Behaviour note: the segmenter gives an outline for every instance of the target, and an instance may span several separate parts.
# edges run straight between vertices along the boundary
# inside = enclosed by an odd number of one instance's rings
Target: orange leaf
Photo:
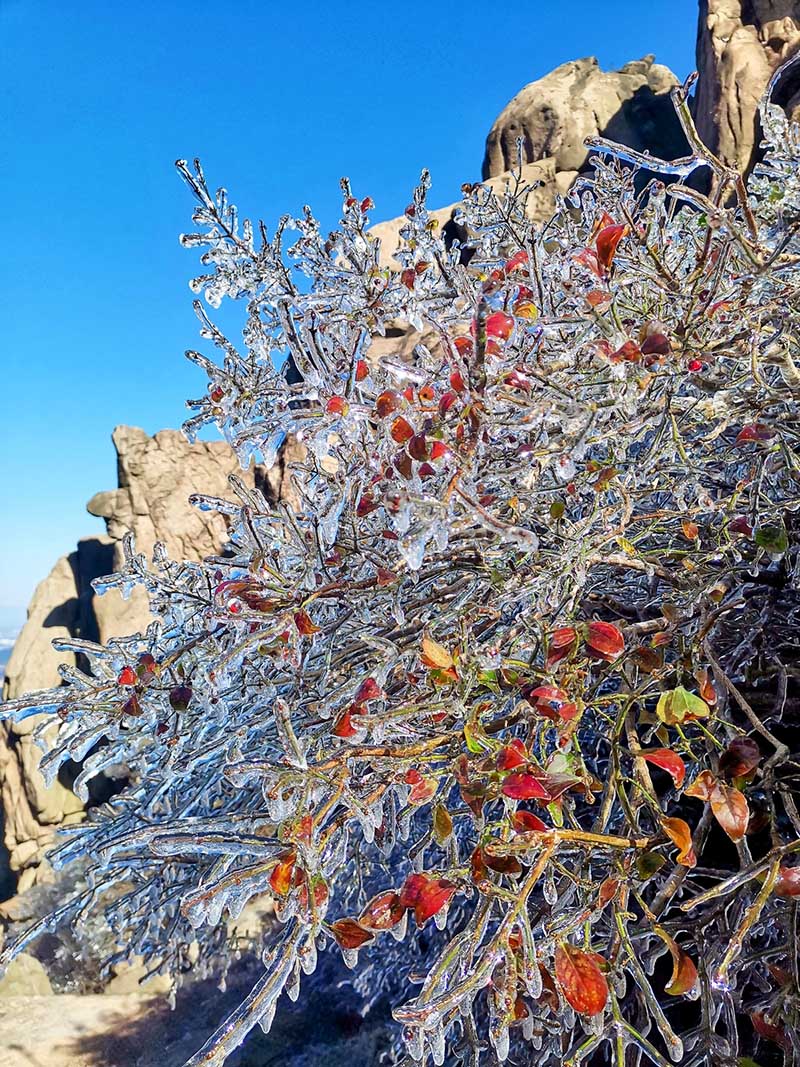
[[[717,781],[710,797],[710,802],[713,814],[722,828],[732,841],[737,842],[744,837],[749,819],[749,808],[746,797],[740,790]]]
[[[609,994],[607,982],[598,965],[596,954],[586,952],[574,946],[561,942],[556,948],[555,957],[555,975],[565,998],[575,1011],[582,1015],[593,1016],[604,1010]]]
[[[707,770],[703,770],[685,791],[685,795],[697,798],[703,801],[709,801],[716,785],[716,780],[713,774]]]
[[[672,750],[667,748],[658,748],[647,751],[642,751],[638,754],[648,762],[666,771],[672,778],[676,788],[680,789],[685,779],[686,767],[682,758]]]
[[[681,525],[683,534],[686,539],[690,541],[694,541],[698,539],[699,535],[699,528],[697,524],[689,520],[683,520]]]
[[[691,867],[696,866],[696,856],[694,850],[690,827],[683,819],[664,817],[661,821],[662,828],[679,851],[677,861],[684,866]]]
[[[422,643],[422,650],[421,659],[424,665],[432,669],[441,669],[446,670],[454,667],[454,660],[451,654],[444,646],[427,636],[423,636]]]
[[[293,852],[289,852],[280,857],[278,862],[270,874],[269,883],[273,891],[280,896],[285,896],[289,891],[291,887],[296,859],[296,854]]]

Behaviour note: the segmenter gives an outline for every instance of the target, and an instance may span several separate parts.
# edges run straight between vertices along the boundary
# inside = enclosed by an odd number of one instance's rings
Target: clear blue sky
[[[0,434],[3,521],[0,525],[0,607],[25,606],[35,585],[78,538],[102,531],[102,522],[84,513],[90,495],[117,485],[110,431],[120,422],[142,426],[149,432],[182,424],[185,398],[201,393],[205,383],[182,354],[198,342],[187,282],[197,267],[195,254],[179,247],[177,234],[190,226],[191,199],[172,168],[175,158],[201,156],[211,185],[225,185],[242,212],[272,222],[308,202],[328,227],[336,222],[339,177],[349,175],[358,194],[374,196],[376,221],[400,214],[423,165],[433,172],[433,204],[455,201],[462,181],[479,179],[485,136],[499,111],[521,87],[565,61],[594,53],[607,70],[651,52],[683,78],[694,67],[696,0],[529,2],[368,2],[149,0],[126,3],[103,0],[0,0],[2,257],[0,285],[3,412]]]

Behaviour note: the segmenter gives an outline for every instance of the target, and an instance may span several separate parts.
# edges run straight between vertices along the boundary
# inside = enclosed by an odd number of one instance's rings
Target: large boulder
[[[110,638],[143,631],[151,618],[145,594],[137,589],[127,601],[113,590],[99,597],[92,588],[92,580],[117,570],[122,561],[121,539],[128,530],[134,533],[137,550],[150,557],[155,543],[162,540],[173,558],[196,560],[220,551],[227,540],[226,520],[217,513],[201,511],[188,504],[190,495],[198,492],[230,498],[229,475],[236,473],[251,487],[257,482],[270,497],[287,492],[285,470],[281,464],[268,473],[256,467],[244,472],[231,448],[223,442],[189,442],[179,431],[163,430],[151,437],[142,429],[120,425],[111,435],[118,457],[118,489],[96,494],[88,504],[89,512],[106,520],[107,536],[83,539],[72,554],[62,557],[34,592],[26,621],[8,661],[3,689],[4,700],[60,684],[59,664],[76,665],[75,657],[52,649],[53,639],[76,637],[105,642]],[[0,825],[4,840],[0,852],[0,886],[23,891],[50,874],[42,856],[59,826],[82,819],[83,807],[71,791],[68,777],[47,789],[37,766],[41,753],[30,737],[39,720],[34,717],[17,724],[0,723]],[[104,799],[102,787],[97,799]]]
[[[669,93],[679,80],[667,67],[656,63],[651,54],[611,72],[601,71],[597,58],[589,57],[563,64],[547,75],[525,86],[500,113],[487,136],[483,168],[483,178],[493,177],[516,167],[518,141],[522,139],[524,164],[547,158],[553,158],[556,173],[573,177],[585,167],[588,155],[584,142],[586,138],[602,135],[638,150],[645,150],[668,159],[686,152],[686,143],[673,109]]]
[[[760,137],[758,130],[757,109],[772,73],[800,47],[800,1],[787,0],[700,0],[697,46],[697,66],[699,77],[693,105],[695,122],[702,140],[727,164],[743,172],[753,164]],[[800,87],[800,77],[796,72],[781,88],[776,101],[786,107],[792,117],[796,117]]]

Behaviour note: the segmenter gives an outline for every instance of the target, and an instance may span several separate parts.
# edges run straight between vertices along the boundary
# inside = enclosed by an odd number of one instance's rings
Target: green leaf
[[[674,690],[666,691],[660,696],[656,709],[657,716],[667,725],[681,724],[688,718],[692,719],[709,717],[710,713],[709,705],[697,695],[691,693],[682,686],[678,686]]]
[[[785,527],[781,524],[769,524],[758,527],[755,533],[755,544],[775,556],[783,556],[788,548],[788,537]]]
[[[654,851],[644,851],[639,853],[637,860],[637,872],[641,881],[647,881],[652,877],[666,864],[666,858],[659,853]]]
[[[492,751],[494,746],[483,728],[480,724],[468,722],[464,724],[463,731],[466,744],[469,751],[473,753],[478,754]]]

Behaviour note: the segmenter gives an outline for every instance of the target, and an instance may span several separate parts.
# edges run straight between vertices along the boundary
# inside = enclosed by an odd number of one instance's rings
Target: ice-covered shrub
[[[66,687],[6,705],[6,716],[49,710],[62,719],[59,742],[41,764],[51,778],[65,758],[86,759],[75,790],[111,763],[131,767],[131,785],[76,828],[54,858],[90,857],[89,887],[50,921],[75,922],[103,901],[121,947],[172,973],[225,967],[227,922],[254,894],[273,893],[280,922],[264,950],[264,977],[189,1063],[219,1066],[255,1023],[268,1028],[282,991],[296,998],[321,949],[337,945],[368,988],[392,990],[410,1063],[735,1064],[740,1055],[798,1056],[796,925],[800,840],[791,721],[798,652],[800,134],[773,105],[762,108],[768,151],[746,188],[696,140],[683,87],[674,96],[693,154],[670,164],[598,143],[592,180],[582,179],[546,226],[529,223],[518,183],[498,198],[482,187],[466,188],[462,216],[473,256],[445,242],[426,211],[427,175],[407,208],[398,272],[384,270],[367,224],[372,204],[345,191],[340,229],[324,235],[310,211],[269,233],[238,216],[223,190],[211,196],[199,165],[178,167],[198,202],[186,247],[201,249],[205,272],[193,286],[215,308],[226,298],[247,302],[241,349],[220,333],[198,300],[196,313],[219,358],[188,353],[210,378],[186,431],[214,423],[247,462],[285,463],[284,442],[294,439],[291,499],[274,506],[233,478],[230,501],[197,497],[195,504],[230,516],[231,552],[198,564],[138,556],[129,542],[126,567],[102,586],[145,586],[158,621],[146,634],[101,647],[73,641],[92,671],[64,670]],[[381,336],[399,320],[421,331],[412,357],[401,359]],[[685,182],[703,168],[714,179],[708,197]],[[302,381],[289,386],[281,368],[290,356]]]

